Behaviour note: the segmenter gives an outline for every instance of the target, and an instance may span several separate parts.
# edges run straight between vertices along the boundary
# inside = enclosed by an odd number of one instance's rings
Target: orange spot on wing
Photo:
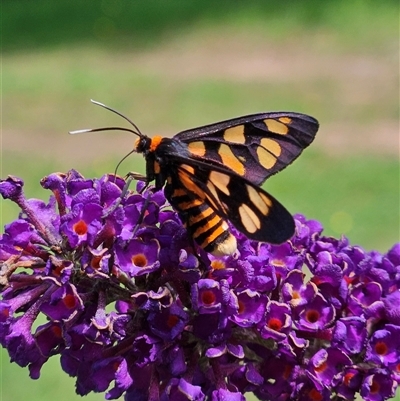
[[[192,142],[188,144],[188,150],[193,154],[197,156],[203,157],[205,155],[206,151],[205,145],[204,142],[200,141],[195,141],[197,142]]]
[[[273,133],[281,135],[285,135],[289,132],[289,128],[283,123],[270,118],[269,119],[265,119],[264,122],[267,127],[267,129]]]
[[[287,125],[291,123],[292,121],[293,120],[289,117],[280,117],[278,120],[283,123]]]
[[[220,155],[223,164],[231,169],[238,174],[242,176],[246,175],[245,174],[245,167],[241,161],[236,157],[229,146],[225,144],[221,144],[218,153]]]

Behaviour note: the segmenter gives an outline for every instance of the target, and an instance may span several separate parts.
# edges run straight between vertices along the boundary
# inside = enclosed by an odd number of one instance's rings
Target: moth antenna
[[[138,136],[142,137],[146,136],[142,134],[140,130],[134,122],[126,116],[114,109],[104,104],[99,102],[92,99],[91,98],[91,102],[96,105],[100,106],[118,115],[124,119],[134,127]]]
[[[124,119],[133,126],[134,129],[127,128],[118,126],[108,127],[92,128],[69,131],[69,133],[73,135],[78,134],[92,132],[96,132],[114,130],[124,131],[132,133],[140,137],[140,138],[144,138],[145,136],[140,130],[134,122],[124,115],[116,110],[97,101],[91,99],[91,102],[96,105],[100,106],[116,114]]]
[[[92,128],[69,131],[69,134],[73,135],[91,132],[96,132],[114,130],[125,131],[136,135],[140,137],[142,137],[139,133],[129,128],[115,126],[113,127],[106,127]]]

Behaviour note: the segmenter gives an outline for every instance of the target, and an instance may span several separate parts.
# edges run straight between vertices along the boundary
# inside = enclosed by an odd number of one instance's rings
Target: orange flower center
[[[167,320],[167,326],[171,328],[175,327],[179,320],[179,318],[175,315],[170,315]]]
[[[388,349],[387,345],[383,342],[377,342],[375,346],[375,350],[378,355],[386,355],[388,351]]]
[[[374,394],[378,394],[380,390],[380,386],[378,382],[375,380],[374,379],[371,385],[371,393]]]
[[[98,270],[100,266],[100,262],[102,258],[101,256],[93,256],[91,260],[90,264],[93,269]]]
[[[222,260],[213,260],[211,263],[211,267],[215,270],[220,270],[225,269],[225,262]]]
[[[146,266],[148,262],[146,256],[143,254],[136,254],[138,255],[134,255],[131,260],[134,265],[138,267],[142,267]]]
[[[201,299],[204,304],[209,305],[214,304],[216,300],[216,298],[215,293],[209,290],[207,291],[202,292],[201,297]]]
[[[319,312],[315,310],[311,310],[307,312],[306,316],[307,320],[311,323],[314,323],[318,321],[319,317]]]
[[[315,367],[315,371],[319,373],[324,371],[325,369],[326,371],[327,366],[327,362],[324,362],[322,363],[318,366]]]
[[[73,231],[78,235],[84,235],[86,234],[88,230],[88,226],[87,225],[83,220],[79,220],[78,222],[73,225]]]
[[[63,299],[64,304],[67,308],[71,309],[75,307],[76,303],[76,299],[75,299],[74,295],[70,294],[67,294]]]
[[[354,373],[350,372],[348,372],[344,377],[344,384],[347,386],[349,386],[351,381],[354,376]]]
[[[323,398],[321,393],[315,389],[312,389],[308,394],[311,400],[316,401],[321,401]]]
[[[62,334],[62,331],[60,327],[58,326],[52,326],[51,330],[55,336],[55,337],[60,338],[61,338]]]
[[[280,331],[280,330],[282,327],[282,323],[279,319],[275,318],[271,318],[268,322],[268,327],[276,331]]]

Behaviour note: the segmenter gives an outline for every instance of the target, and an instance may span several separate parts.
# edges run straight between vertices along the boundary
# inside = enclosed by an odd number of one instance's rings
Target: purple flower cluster
[[[359,393],[364,400],[377,401],[393,397],[400,380],[400,244],[396,244],[385,255],[349,245],[346,238],[335,239],[322,236],[322,225],[295,215],[296,233],[291,240],[278,246],[250,241],[242,234],[232,229],[238,243],[238,251],[230,257],[217,258],[207,254],[193,244],[176,213],[168,205],[162,192],[143,191],[143,183],[138,183],[138,192],[123,194],[124,179],[106,175],[100,179],[86,179],[75,170],[65,174],[55,173],[44,178],[40,184],[53,192],[49,202],[24,197],[22,180],[12,176],[0,183],[0,195],[17,203],[21,210],[19,218],[6,226],[0,238],[0,284],[3,290],[0,305],[0,343],[8,350],[11,360],[22,366],[28,366],[31,378],[38,379],[41,367],[52,356],[60,354],[62,369],[76,380],[77,393],[106,392],[105,399],[115,399],[123,395],[127,401],[142,400],[244,400],[246,392],[254,393],[260,400],[354,400]],[[45,316],[46,323],[38,326],[39,315]]]

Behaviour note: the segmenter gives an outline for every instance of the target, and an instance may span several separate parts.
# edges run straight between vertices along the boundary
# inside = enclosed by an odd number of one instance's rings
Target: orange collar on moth
[[[151,152],[154,152],[159,145],[163,138],[164,137],[158,136],[153,136],[155,137],[151,138],[150,147],[149,147]]]

